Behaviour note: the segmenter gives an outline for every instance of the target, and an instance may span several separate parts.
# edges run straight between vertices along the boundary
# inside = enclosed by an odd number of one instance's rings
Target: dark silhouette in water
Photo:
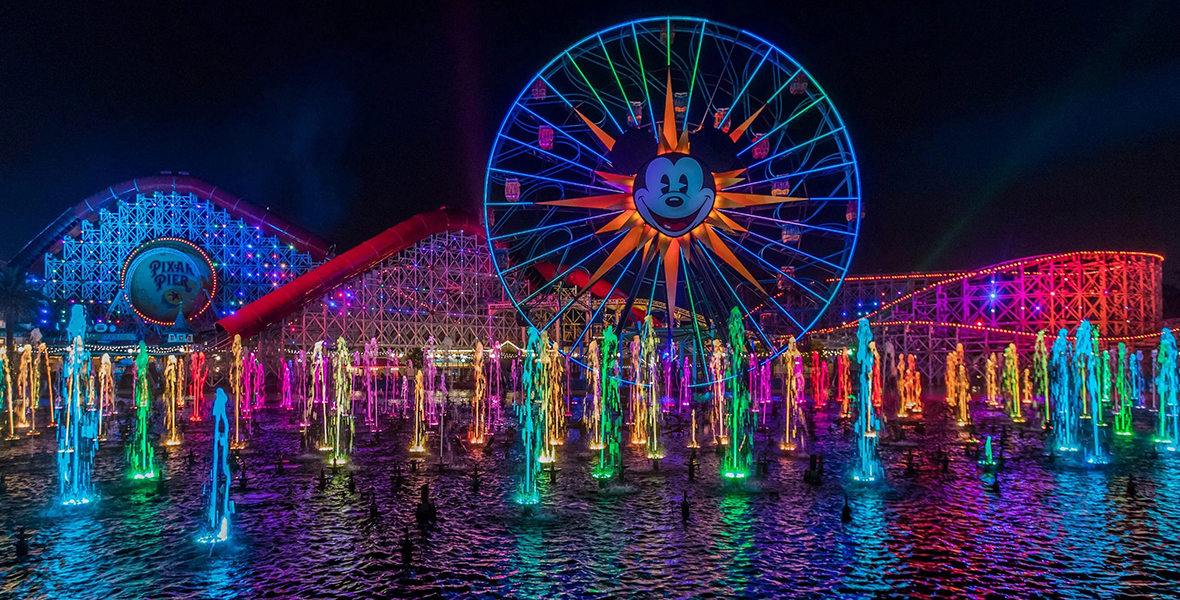
[[[687,498],[687,492],[684,492],[682,499],[680,503],[680,510],[681,518],[682,522],[686,523],[689,519],[690,511],[690,504]]]
[[[420,526],[434,526],[437,522],[437,508],[434,502],[429,496],[429,484],[423,484],[420,489],[420,497],[419,502],[415,510],[415,516],[417,521]]]
[[[318,487],[322,490],[326,488],[327,484],[327,479],[325,471],[323,468],[321,468],[318,479]]]
[[[195,466],[196,462],[196,455],[194,449],[189,448],[186,458],[187,465],[190,467]]]
[[[406,565],[410,564],[412,562],[413,554],[413,542],[410,536],[408,526],[404,532],[403,538],[400,543],[400,551],[402,563]]]
[[[400,463],[396,468],[395,472],[393,476],[392,481],[393,487],[395,491],[400,491],[405,483],[405,476],[403,472]]]
[[[1132,473],[1128,478],[1126,486],[1125,495],[1129,498],[1133,498],[1137,496],[1137,489],[1135,477]]]
[[[841,513],[841,519],[842,523],[847,523],[851,522],[852,518],[852,511],[850,506],[848,503],[848,498],[845,494],[844,501]]]
[[[372,521],[376,521],[379,517],[379,512],[378,507],[376,501],[376,493],[374,492],[370,495],[369,512],[369,519]]]
[[[480,490],[481,482],[480,473],[478,465],[474,465],[473,470],[471,475],[472,479],[471,484],[471,492],[474,494],[479,494]]]
[[[248,488],[248,479],[247,472],[244,461],[243,461],[240,467],[239,476],[239,491],[246,491]]]
[[[1000,478],[999,473],[997,470],[993,475],[993,481],[990,487],[990,491],[994,493],[999,494],[1001,489],[1000,484]]]
[[[356,486],[355,479],[353,473],[349,473],[348,482],[348,489],[349,493],[356,493]]]
[[[0,474],[0,494],[4,494],[8,492],[7,491],[6,474]]]
[[[18,528],[16,535],[16,544],[15,549],[17,560],[23,560],[28,557],[29,549],[29,542],[24,528],[23,526]]]
[[[812,453],[809,457],[809,465],[808,469],[804,471],[803,478],[804,482],[810,485],[821,485],[823,476],[823,460],[822,455]]]

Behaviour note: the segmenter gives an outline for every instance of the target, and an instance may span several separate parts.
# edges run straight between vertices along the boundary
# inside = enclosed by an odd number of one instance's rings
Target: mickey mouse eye
[[[670,189],[670,178],[666,173],[661,176],[661,185],[662,191],[661,193],[665,195],[669,193]]]
[[[688,178],[686,173],[682,173],[678,179],[678,191],[682,192],[687,193],[688,183]]]

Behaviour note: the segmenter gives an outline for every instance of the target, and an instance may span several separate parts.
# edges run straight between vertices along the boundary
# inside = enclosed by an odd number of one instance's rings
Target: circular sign
[[[217,277],[211,261],[203,250],[189,241],[176,238],[160,238],[146,243],[134,250],[125,262],[122,276],[123,292],[136,314],[146,321],[160,325],[172,325],[182,310],[186,320],[198,316],[208,309],[217,289]]]

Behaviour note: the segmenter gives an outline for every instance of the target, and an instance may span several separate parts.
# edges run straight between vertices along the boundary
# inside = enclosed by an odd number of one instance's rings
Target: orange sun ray
[[[574,111],[591,130],[608,151],[613,149],[615,143],[615,139],[582,114],[580,111],[575,108]]]
[[[589,279],[585,287],[588,288],[592,286],[625,256],[632,251],[636,249],[643,237],[644,232],[643,228],[635,228],[630,231],[609,255]]]
[[[715,211],[706,218],[706,222],[712,225],[722,227],[730,231],[739,233],[747,231],[746,229],[734,221],[726,215]]]
[[[701,239],[710,249],[746,279],[755,285],[763,294],[767,294],[765,290],[761,285],[738,259],[715,231],[712,226],[705,226],[703,229],[705,234]]]
[[[602,171],[594,171],[600,178],[609,185],[627,193],[631,193],[634,184],[635,176],[618,174]]]
[[[594,233],[599,234],[619,230],[619,229],[636,227],[642,224],[642,218],[636,210],[628,210],[617,216],[601,228]]]
[[[764,105],[757,110],[745,121],[729,134],[732,141],[736,142],[745,132],[766,106]]]

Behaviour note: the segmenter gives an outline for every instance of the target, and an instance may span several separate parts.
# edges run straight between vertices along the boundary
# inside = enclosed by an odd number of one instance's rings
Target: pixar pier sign
[[[146,321],[160,325],[172,325],[182,311],[186,320],[199,316],[209,307],[217,289],[217,275],[206,252],[189,241],[177,238],[162,238],[147,242],[134,250],[125,263],[122,278],[124,295],[136,314]]]

